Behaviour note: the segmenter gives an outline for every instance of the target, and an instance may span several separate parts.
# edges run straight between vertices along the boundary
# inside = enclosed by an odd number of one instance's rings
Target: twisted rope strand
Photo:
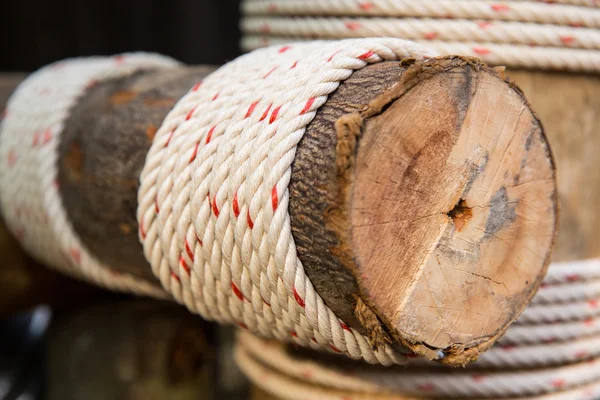
[[[309,385],[304,381],[290,377],[280,370],[273,369],[266,365],[261,363],[254,358],[242,346],[238,345],[235,351],[236,362],[248,378],[258,387],[284,400],[300,400],[309,399],[332,400],[364,400],[368,399],[387,400],[416,400],[428,398],[425,393],[417,397],[402,394],[376,393],[353,392],[346,389],[336,389],[324,386]],[[519,396],[520,400],[593,400],[600,396],[600,381],[546,394],[529,396]],[[508,398],[495,397],[496,400],[508,400]],[[309,374],[308,370],[303,372],[304,375]],[[423,386],[427,390],[431,386]],[[475,379],[483,379],[479,377]]]
[[[273,371],[283,371],[286,375],[305,383],[305,386],[318,385],[337,390],[373,395],[380,394],[398,394],[422,398],[449,397],[475,398],[484,397],[536,396],[562,390],[575,388],[592,383],[600,378],[600,368],[597,368],[598,358],[572,364],[543,369],[500,371],[483,371],[475,369],[458,370],[445,368],[437,370],[422,370],[391,368],[364,365],[321,362],[317,363],[309,359],[299,358],[287,353],[282,345],[257,338],[242,332],[238,338],[238,347],[250,357]],[[252,372],[244,368],[244,360],[239,359],[240,350],[238,350],[238,362],[245,372],[252,376]],[[270,372],[259,380],[266,383],[270,378]],[[270,381],[266,389],[271,390],[272,386]],[[286,393],[283,398],[291,398]]]
[[[600,297],[600,279],[584,282],[580,281],[568,283],[550,285],[546,283],[543,283],[533,299],[532,304],[545,304],[560,303],[575,302],[585,300],[592,300]]]
[[[573,321],[561,322],[560,324],[554,323],[545,323],[530,325],[521,324],[521,325],[514,324],[508,329],[506,334],[499,340],[499,345],[505,345],[551,343],[559,341],[565,341],[598,334],[600,333],[600,318],[596,317],[591,317],[586,319]]]
[[[246,15],[282,15],[305,16],[337,16],[402,17],[478,19],[527,22],[568,26],[595,28],[600,28],[600,11],[594,8],[555,4],[550,5],[539,2],[524,1],[514,2],[501,2],[482,0],[447,0],[425,1],[399,0],[333,0],[325,2],[317,0],[259,0],[242,2],[242,12]]]
[[[549,341],[544,343],[529,345],[524,345],[522,342],[517,345],[510,345],[504,344],[496,346],[479,356],[477,361],[469,365],[470,369],[485,368],[492,368],[509,370],[515,368],[530,368],[548,366],[554,366],[568,364],[592,358],[600,357],[600,335],[597,335],[564,342],[555,342]],[[417,358],[410,364],[416,366],[431,367],[432,363],[424,359]]]
[[[413,40],[431,40],[488,43],[521,44],[520,45],[592,49],[600,49],[600,30],[567,26],[543,25],[532,23],[454,19],[450,20],[427,18],[380,18],[286,17],[245,17],[240,23],[243,31],[247,34],[256,35],[291,36],[297,37],[330,39],[370,37],[382,36],[397,37]]]
[[[567,303],[534,305],[527,307],[515,323],[516,325],[525,324],[550,323],[555,323],[568,321],[583,320],[596,317],[600,314],[600,297],[583,301]]]
[[[542,3],[548,5],[558,4],[578,6],[585,7],[600,8],[600,3],[596,0],[505,0],[499,3],[525,2],[530,3]],[[359,7],[366,8],[373,7],[369,5],[370,1],[361,1]],[[260,2],[265,0],[244,0],[247,2]],[[424,1],[438,1],[436,0],[421,0]]]
[[[457,54],[479,57],[486,63],[519,68],[547,69],[599,73],[600,69],[600,9],[597,1],[576,0],[554,4],[538,1],[516,1],[498,2],[483,0],[427,0],[421,1],[399,0],[336,0],[325,2],[314,0],[247,0],[242,3],[243,18],[241,24],[243,34],[242,47],[248,50],[265,46],[309,39],[334,39],[352,37],[388,36],[411,39],[435,49],[440,55]]]
[[[544,283],[549,285],[559,283],[575,282],[586,281],[600,278],[600,258],[594,258],[590,259],[564,262],[554,262],[548,272],[544,279]]]
[[[480,58],[484,62],[494,65],[505,65],[516,68],[563,70],[567,71],[596,73],[600,72],[600,52],[587,50],[564,48],[534,47],[528,46],[470,42],[466,43],[458,42],[446,42],[434,40],[428,41],[416,40],[420,44],[432,48],[440,54],[458,54]],[[300,37],[257,36],[249,35],[242,38],[241,45],[244,50],[248,51],[271,45],[283,46],[293,42],[300,42],[308,39]]]

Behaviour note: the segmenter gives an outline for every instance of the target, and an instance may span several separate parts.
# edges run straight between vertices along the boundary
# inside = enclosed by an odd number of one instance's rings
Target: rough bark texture
[[[83,243],[96,257],[115,270],[128,273],[148,281],[157,281],[144,256],[138,236],[138,225],[136,219],[137,197],[140,173],[153,138],[164,118],[178,100],[195,84],[211,71],[212,67],[198,67],[140,73],[132,77],[104,82],[91,89],[74,108],[61,138],[59,174],[60,190],[68,216]]]
[[[315,288],[331,309],[351,327],[367,333],[355,315],[359,290],[357,280],[347,265],[352,262],[352,253],[337,251],[340,241],[334,227],[327,224],[328,215],[336,212],[338,188],[337,173],[335,167],[337,138],[334,128],[335,121],[344,115],[356,111],[395,84],[404,70],[397,61],[372,65],[356,72],[334,92],[309,125],[304,136],[298,146],[292,168],[292,177],[289,185],[290,195],[289,211],[291,220],[292,231],[300,259]]]
[[[557,166],[557,175],[559,202],[561,210],[559,222],[559,233],[553,255],[553,261],[564,261],[600,257],[600,209],[598,201],[600,193],[600,176],[598,165],[598,151],[600,144],[600,76],[548,72],[526,71],[508,71],[508,75],[523,91],[542,122],[551,145]]]

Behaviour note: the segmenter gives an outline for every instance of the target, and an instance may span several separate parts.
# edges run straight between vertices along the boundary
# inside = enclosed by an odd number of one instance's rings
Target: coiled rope
[[[160,288],[136,279],[128,274],[121,274],[100,263],[82,244],[67,217],[58,188],[58,149],[61,135],[71,109],[88,88],[103,80],[126,76],[141,70],[173,67],[179,64],[168,57],[144,53],[134,53],[108,57],[95,57],[67,60],[51,64],[30,75],[17,89],[10,99],[1,125],[0,146],[0,204],[6,223],[27,251],[39,261],[72,276],[87,280],[107,288],[159,297],[167,297],[166,293]]]
[[[239,334],[236,360],[246,375],[258,386],[282,399],[319,398],[380,398],[385,399],[442,398],[492,398],[496,399],[514,397],[531,399],[560,398],[573,400],[584,399],[595,399],[600,393],[600,370],[598,357],[582,357],[573,363],[543,368],[533,369],[525,365],[518,366],[527,368],[520,369],[511,364],[500,370],[471,367],[461,370],[448,370],[446,366],[435,369],[420,367],[412,367],[408,369],[351,364],[346,362],[321,360],[317,362],[288,352],[281,344],[259,339],[248,334]],[[331,397],[321,397],[316,394],[326,391]],[[547,397],[548,392],[554,395]]]
[[[270,359],[248,352],[243,341],[238,341],[236,352],[236,360],[238,364],[255,385],[281,399],[292,400],[310,399],[331,400],[347,399],[352,400],[376,399],[381,400],[416,400],[428,398],[459,398],[450,394],[454,389],[466,398],[493,398],[497,400],[516,398],[523,400],[594,400],[600,396],[600,385],[597,374],[597,359],[558,370],[547,370],[535,375],[528,371],[515,371],[511,373],[497,374],[490,373],[465,376],[460,379],[453,373],[447,373],[440,381],[439,376],[423,372],[406,374],[397,370],[387,372],[388,376],[382,376],[386,371],[379,371],[369,374],[367,379],[363,377],[355,378],[356,372],[346,370],[342,372],[334,368],[292,358],[282,351],[277,353],[269,352]],[[392,381],[402,377],[396,385],[409,388],[395,393],[388,388],[381,392],[380,381],[385,378]],[[294,375],[289,375],[283,372],[294,368]],[[507,395],[499,394],[505,392],[511,393]],[[263,344],[262,351],[267,347]]]
[[[533,302],[539,304],[528,307],[497,345],[479,357],[478,361],[461,370],[449,369],[444,366],[434,366],[429,362],[406,355],[409,368],[385,368],[354,364],[349,365],[341,361],[322,360],[318,363],[289,352],[282,345],[244,333],[239,335],[236,359],[243,370],[257,386],[283,399],[315,398],[358,399],[368,398],[403,399],[447,397],[474,398],[482,397],[499,399],[517,396],[528,399],[596,399],[600,394],[600,299],[593,296],[585,300],[569,301],[570,295],[555,297],[553,302],[544,296],[544,291],[572,293],[581,289],[585,293],[598,284],[596,278],[600,270],[600,264],[596,259],[580,262],[551,264],[548,276]]]
[[[458,54],[479,57],[486,63],[511,67],[594,72],[600,72],[600,9],[597,1],[568,1],[547,3],[539,1],[508,1],[500,2],[481,0],[426,0],[422,1],[400,0],[336,0],[324,2],[316,0],[246,0],[242,6],[244,17],[241,23],[243,34],[242,47],[249,50],[269,45],[283,45],[291,41],[386,36],[410,39],[434,49],[441,54]]]

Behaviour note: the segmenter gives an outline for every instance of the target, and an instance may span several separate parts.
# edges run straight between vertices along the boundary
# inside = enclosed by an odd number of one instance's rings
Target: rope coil
[[[310,368],[299,370],[297,376],[286,375],[283,369],[273,368],[267,363],[262,363],[260,358],[251,353],[244,348],[244,344],[238,344],[236,351],[236,361],[246,376],[258,387],[284,400],[300,400],[308,398],[327,400],[337,400],[341,399],[358,400],[374,399],[381,400],[416,400],[428,398],[440,398],[439,394],[430,396],[435,387],[432,383],[420,383],[417,387],[418,395],[413,395],[385,392],[367,392],[365,382],[360,382],[357,390],[327,386],[328,381],[332,380],[328,370],[316,372]],[[600,382],[592,380],[587,383],[562,390],[539,394],[519,396],[520,400],[593,400],[600,396]],[[550,387],[565,387],[566,381],[562,378],[553,378],[546,375],[543,380],[547,381]],[[476,394],[474,398],[502,400],[516,397],[510,396],[504,396],[490,397],[485,394]],[[480,374],[471,376],[470,381],[479,382],[486,380],[486,376]],[[305,377],[321,376],[320,382],[316,384],[308,381]],[[526,386],[533,377],[529,376],[521,376],[522,386]],[[594,370],[592,363],[581,365],[581,370]],[[453,376],[451,375],[441,383],[453,383]],[[345,371],[345,376],[350,376],[351,372]],[[503,389],[509,385],[502,385]],[[451,395],[444,398],[453,398]],[[340,375],[335,375],[336,380]],[[576,374],[577,371],[569,371]],[[519,375],[518,371],[515,375]]]
[[[498,344],[479,357],[478,361],[461,370],[450,370],[444,365],[435,365],[418,358],[407,358],[408,368],[402,369],[360,365],[350,366],[344,363],[322,360],[318,363],[290,353],[281,345],[243,333],[239,335],[236,360],[246,375],[258,386],[283,399],[293,399],[305,397],[362,399],[366,398],[389,399],[419,399],[440,397],[465,398],[491,398],[498,399],[516,396],[526,399],[551,399],[588,400],[600,397],[600,369],[597,365],[600,360],[600,324],[598,317],[600,310],[600,300],[595,298],[570,301],[571,294],[581,291],[585,293],[594,292],[600,267],[596,259],[552,264],[542,288],[534,298],[533,303],[510,328]],[[557,295],[548,297],[544,290]]]
[[[382,36],[399,37],[416,41],[433,49],[442,55],[455,54],[478,57],[488,64],[505,65],[509,67],[562,70],[600,73],[599,29],[600,25],[600,12],[597,2],[577,1],[565,1],[560,4],[549,4],[539,1],[513,1],[497,2],[482,0],[469,1],[459,0],[427,0],[418,2],[407,0],[377,0],[373,1],[335,0],[331,2],[286,0],[246,0],[242,5],[243,18],[241,24],[243,35],[241,44],[244,49],[250,50],[269,45],[277,45],[306,40]]]
[[[296,399],[297,393],[293,393],[290,387],[277,387],[270,382],[272,374],[280,374],[302,382],[307,389],[315,390],[323,387],[335,392],[351,392],[359,396],[369,395],[377,399],[381,395],[396,395],[398,399],[404,396],[423,398],[478,398],[482,397],[501,398],[517,396],[540,396],[547,393],[579,388],[586,385],[596,383],[600,377],[600,368],[597,368],[598,358],[593,358],[571,364],[546,368],[517,370],[513,369],[496,371],[482,370],[471,368],[457,371],[446,368],[432,369],[413,368],[405,369],[352,364],[321,360],[319,362],[290,353],[280,344],[262,340],[247,334],[241,334],[238,339],[238,347],[236,358],[241,368],[256,384],[284,399]],[[261,365],[266,369],[259,380],[252,379],[254,374],[251,370]]]
[[[547,4],[537,1],[500,2],[485,0],[428,0],[416,2],[409,0],[335,0],[324,2],[317,0],[250,0],[242,3],[242,11],[248,15],[283,15],[306,16],[314,15],[319,16],[353,16],[364,15],[373,16],[459,18],[529,22],[568,26],[595,28],[600,28],[600,10],[595,9],[597,4],[592,7],[580,7],[558,4]]]

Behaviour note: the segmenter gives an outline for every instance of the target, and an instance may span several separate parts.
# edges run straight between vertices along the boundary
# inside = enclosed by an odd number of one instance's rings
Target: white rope
[[[581,281],[569,283],[549,285],[550,284],[543,283],[533,299],[532,304],[544,304],[559,303],[574,302],[586,300],[592,300],[600,297],[600,279],[585,282]]]
[[[600,10],[586,7],[579,7],[556,4],[549,5],[538,2],[504,2],[480,0],[446,0],[424,1],[402,0],[332,0],[328,1],[312,0],[265,0],[263,1],[247,1],[242,3],[242,12],[247,15],[282,15],[305,16],[356,16],[417,17],[424,18],[428,17],[496,20],[528,22],[581,27],[600,28]]]
[[[264,336],[341,353],[373,363],[405,363],[405,356],[389,347],[374,351],[365,337],[347,326],[327,307],[310,282],[296,253],[288,211],[289,193],[287,188],[296,146],[308,124],[333,90],[354,71],[375,62],[413,57],[433,56],[432,52],[406,40],[378,38],[325,42],[314,42],[262,49],[239,58],[223,66],[184,96],[169,114],[156,134],[142,173],[138,202],[138,218],[145,254],[163,285],[177,300],[207,319],[231,323]]]
[[[591,317],[586,319],[556,323],[545,323],[529,325],[523,324],[514,324],[508,329],[506,334],[499,340],[499,345],[513,345],[517,344],[521,345],[528,344],[551,343],[559,341],[567,341],[583,337],[600,334],[600,317]]]
[[[9,100],[1,126],[0,139],[0,203],[4,218],[9,228],[29,253],[40,261],[70,275],[82,278],[108,288],[160,297],[167,296],[161,288],[142,282],[129,275],[115,272],[99,262],[82,244],[67,218],[58,189],[58,150],[61,134],[72,108],[88,87],[99,81],[128,75],[142,69],[168,68],[177,65],[175,61],[159,55],[140,53],[134,53],[111,57],[96,57],[67,60],[49,65],[29,76],[18,88]]]
[[[481,368],[500,368],[504,369],[521,368],[528,368],[567,364],[584,360],[594,357],[600,357],[600,335],[596,335],[563,342],[554,342],[531,345],[524,345],[520,342],[519,345],[500,345],[496,346],[479,356],[477,361],[469,365],[470,369]],[[420,366],[431,366],[432,363],[424,359],[419,358],[412,364]]]
[[[575,282],[591,280],[600,278],[600,258],[595,258],[591,259],[563,262],[553,262],[544,280],[544,284],[550,285],[551,284],[571,282]]]
[[[517,2],[538,3],[542,3],[550,5],[556,4],[571,5],[596,8],[600,8],[599,0],[505,0],[501,2],[495,2],[494,4],[510,3]],[[368,9],[374,7],[370,5],[371,1],[357,1],[359,7],[363,9]],[[264,0],[244,0],[247,2],[264,2]],[[270,6],[267,11],[271,12],[274,11],[274,6]],[[424,1],[438,1],[436,0],[421,0]]]
[[[236,349],[236,361],[248,378],[258,387],[282,400],[301,400],[308,399],[331,400],[375,400],[421,400],[428,397],[422,396],[417,397],[401,394],[368,393],[353,391],[346,389],[334,389],[324,386],[309,384],[302,380],[292,378],[279,370],[273,369],[261,363],[252,357],[245,349],[238,345]],[[600,394],[600,382],[595,382],[564,390],[541,395],[525,396],[520,396],[519,400],[596,400]],[[495,400],[504,400],[496,396]],[[309,372],[303,371],[304,376]]]
[[[503,65],[518,68],[561,70],[579,72],[600,73],[600,52],[587,50],[564,48],[532,47],[528,46],[470,42],[466,43],[458,42],[446,42],[434,40],[418,40],[415,42],[433,49],[440,54],[450,55],[455,54],[476,57],[491,65]],[[254,50],[266,46],[283,46],[292,42],[300,42],[308,39],[300,37],[256,36],[249,35],[242,38],[241,43],[242,48],[246,51]]]
[[[553,4],[558,4],[573,5],[585,7],[591,7],[596,8],[600,7],[600,2],[597,0],[504,0],[504,3],[509,2],[523,1],[528,2],[537,2],[544,3],[552,5]],[[426,0],[429,1],[436,1],[434,0]]]
[[[241,27],[244,32],[251,35],[291,36],[309,38],[335,39],[385,36],[390,37],[399,37],[412,40],[430,40],[489,43],[498,43],[588,49],[600,49],[600,30],[594,29],[531,23],[475,20],[450,20],[427,18],[372,18],[296,17],[292,18],[278,17],[259,17],[242,18]]]
[[[566,321],[584,320],[590,318],[600,316],[600,298],[595,298],[582,301],[567,303],[552,304],[532,305],[527,307],[514,324],[518,324],[556,323]]]
[[[434,0],[415,1],[411,0],[334,0],[325,2],[317,0],[247,0],[242,3],[243,18],[241,24],[243,49],[250,50],[269,45],[281,45],[304,40],[386,36],[410,39],[426,45],[441,54],[458,54],[477,57],[490,64],[519,68],[545,69],[600,73],[600,9],[597,1],[566,1],[556,4],[538,1]]]
[[[298,394],[289,387],[276,387],[277,384],[271,381],[272,374],[279,371],[286,376],[304,383],[305,390],[325,387],[332,391],[338,391],[338,399],[342,397],[339,392],[361,394],[367,398],[372,398],[380,394],[385,395],[419,396],[419,398],[451,397],[472,398],[487,397],[500,398],[516,396],[529,396],[533,398],[548,393],[580,388],[585,385],[596,384],[600,377],[599,359],[595,358],[581,362],[552,368],[500,371],[489,371],[472,368],[457,370],[446,367],[432,370],[422,369],[421,370],[372,366],[354,363],[330,362],[322,360],[318,363],[312,360],[295,356],[287,352],[282,345],[261,339],[243,333],[239,335],[236,358],[239,365],[255,384],[285,399],[296,399]],[[264,368],[263,373],[256,377],[254,368],[260,367],[261,363]]]

